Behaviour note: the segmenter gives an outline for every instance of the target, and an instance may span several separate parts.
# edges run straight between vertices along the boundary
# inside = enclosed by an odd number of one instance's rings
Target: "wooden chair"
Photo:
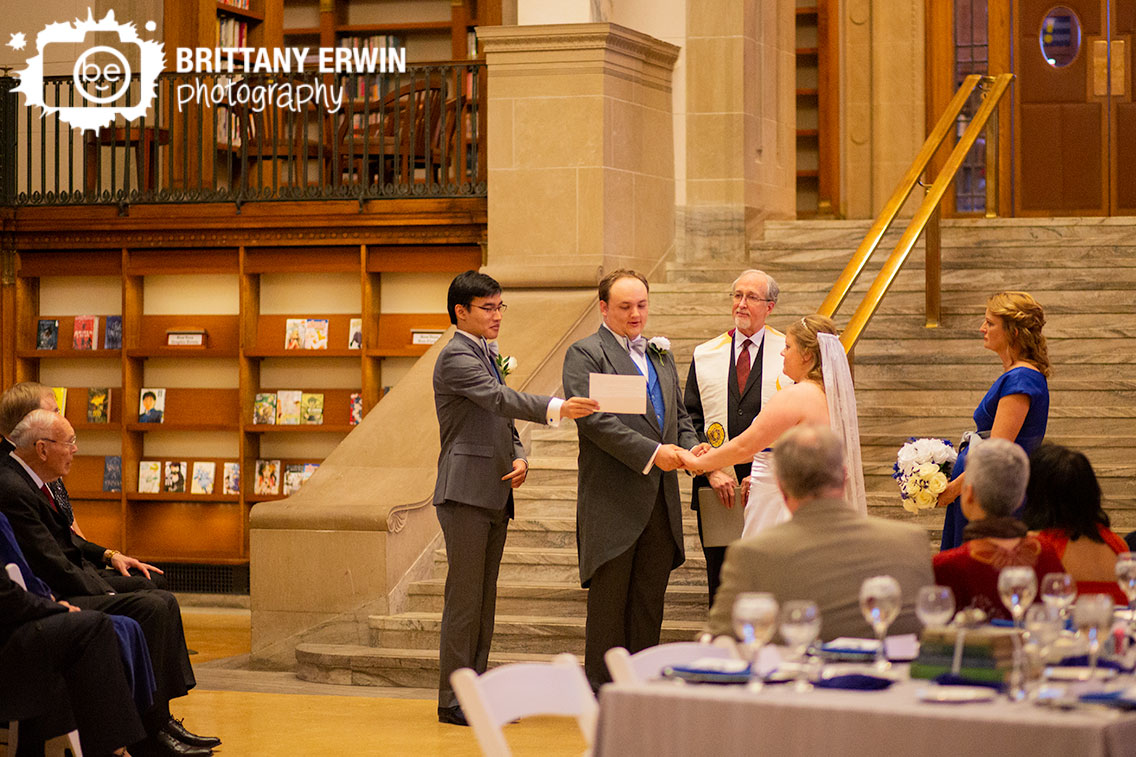
[[[218,141],[217,148],[219,154],[228,155],[232,165],[232,186],[236,189],[257,191],[266,187],[277,188],[284,186],[307,187],[309,183],[308,168],[315,164],[321,178],[326,179],[327,173],[320,161],[321,156],[325,162],[331,158],[321,139],[320,123],[325,117],[318,111],[297,112],[279,108],[267,108],[257,114],[243,105],[235,102],[229,106],[239,139]]]
[[[73,757],[83,757],[77,729],[47,741],[44,750],[45,757],[53,757],[57,755],[64,757],[69,754]],[[18,721],[10,721],[8,725],[6,753],[7,757],[16,757],[18,742]],[[11,580],[26,590],[26,585],[18,567],[15,563],[9,563],[4,567]]]
[[[578,662],[572,654],[565,653],[558,656],[550,663],[513,663],[494,668],[479,677],[472,669],[463,668],[453,672],[450,680],[463,711],[473,729],[482,752],[487,757],[510,757],[511,753],[502,731],[503,725],[517,719],[535,715],[562,715],[575,717],[590,752],[594,739],[598,710],[596,699]]]
[[[732,640],[724,639],[724,643],[716,640],[712,643],[694,642],[678,642],[662,644],[642,650],[632,655],[624,647],[615,647],[608,650],[604,659],[614,683],[642,683],[659,677],[664,669],[669,666],[689,664],[703,658],[728,659],[737,659],[737,652]]]

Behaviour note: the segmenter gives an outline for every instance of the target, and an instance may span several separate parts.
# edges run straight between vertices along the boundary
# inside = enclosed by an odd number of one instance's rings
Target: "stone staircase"
[[[865,473],[871,513],[922,524],[936,544],[943,512],[912,515],[902,510],[891,471],[896,450],[910,435],[957,438],[972,425],[972,410],[1000,370],[996,357],[983,349],[977,330],[987,295],[999,289],[1024,289],[1034,294],[1047,309],[1050,354],[1053,365],[1048,439],[1083,449],[1094,463],[1116,531],[1136,529],[1136,341],[1136,222],[1125,219],[1001,219],[945,222],[943,229],[943,312],[940,329],[923,328],[923,254],[916,249],[856,349],[854,360]],[[568,422],[559,428],[534,431],[528,480],[517,494],[517,518],[511,525],[501,569],[492,664],[541,658],[566,650],[582,655],[586,593],[579,587],[575,546],[576,431]],[[693,346],[729,327],[729,284],[743,267],[761,267],[779,280],[783,294],[769,322],[778,329],[816,308],[868,228],[868,222],[821,221],[768,223],[764,240],[750,246],[749,260],[670,263],[667,283],[653,285],[649,334],[670,337],[684,381]],[[372,685],[436,687],[438,637],[446,563],[442,549],[435,554],[435,577],[411,585],[406,613],[370,618],[370,646],[303,644],[297,648],[298,676],[307,680]],[[671,576],[662,640],[690,640],[706,615],[704,565],[691,512],[685,511],[687,562]],[[837,319],[843,327],[877,270],[873,267],[863,275]],[[681,478],[684,502],[689,500],[689,479]],[[880,250],[889,251],[897,233]]]

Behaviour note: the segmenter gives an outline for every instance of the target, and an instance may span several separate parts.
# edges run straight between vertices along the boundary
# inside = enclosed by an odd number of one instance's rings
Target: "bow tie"
[[[499,348],[497,342],[493,341],[488,341],[483,339],[483,343],[487,352],[491,359],[495,361],[499,353]]]
[[[628,344],[628,349],[644,357],[647,347],[647,340],[641,336],[635,337],[637,338],[627,340]]]

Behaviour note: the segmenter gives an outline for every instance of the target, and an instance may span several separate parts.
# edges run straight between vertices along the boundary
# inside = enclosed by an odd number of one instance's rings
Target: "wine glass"
[[[1130,552],[1125,552],[1118,555],[1115,565],[1115,569],[1118,585],[1127,598],[1130,615],[1128,628],[1129,636],[1136,632],[1136,608],[1133,603],[1136,599],[1136,553]]]
[[[1079,597],[1073,607],[1073,618],[1078,630],[1086,633],[1089,643],[1089,680],[1093,680],[1101,643],[1100,635],[1111,627],[1113,610],[1113,601],[1110,595],[1104,594],[1084,594]]]
[[[1000,571],[998,582],[998,589],[1000,597],[1003,603],[1010,612],[1013,619],[1015,628],[1022,630],[1022,620],[1026,610],[1036,597],[1037,593],[1037,579],[1033,568],[1026,566],[1007,566]]]
[[[1035,605],[1030,607],[1025,614],[1024,623],[1028,638],[1028,643],[1035,653],[1040,668],[1044,668],[1054,643],[1061,635],[1064,625],[1059,608],[1047,603],[1043,605]]]
[[[759,670],[759,660],[762,647],[771,639],[777,626],[778,604],[772,594],[748,592],[737,594],[732,609],[732,619],[735,635],[740,641],[750,662],[750,688],[761,689],[762,680]]]
[[[875,632],[879,645],[876,652],[875,669],[881,673],[891,668],[884,648],[887,629],[899,614],[901,607],[901,589],[897,580],[890,576],[867,577],[862,584],[859,595],[860,608],[865,619]]]
[[[810,690],[812,687],[808,680],[807,666],[808,648],[817,637],[821,626],[821,617],[815,602],[808,600],[792,600],[786,602],[781,609],[780,633],[788,646],[794,658],[798,660],[799,665],[795,678],[794,690],[801,692]]]
[[[950,587],[937,585],[928,585],[920,588],[917,593],[916,600],[916,614],[921,623],[927,628],[933,629],[946,627],[953,618],[956,606],[954,594]]]
[[[1042,599],[1046,606],[1052,608],[1059,613],[1062,623],[1068,619],[1069,610],[1076,598],[1077,592],[1077,584],[1071,575],[1067,573],[1048,573],[1043,577],[1040,589]],[[1136,568],[1136,561],[1133,566]]]

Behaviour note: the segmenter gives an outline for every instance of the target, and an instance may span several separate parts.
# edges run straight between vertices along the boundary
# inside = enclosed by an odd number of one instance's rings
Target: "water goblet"
[[[792,600],[786,602],[781,609],[780,633],[788,646],[792,655],[798,662],[799,666],[795,676],[794,690],[800,692],[809,691],[812,687],[808,680],[807,662],[808,658],[808,648],[817,637],[821,626],[821,617],[815,602],[808,600]]]
[[[1129,637],[1136,632],[1136,607],[1134,603],[1136,599],[1136,553],[1130,552],[1125,552],[1118,555],[1115,565],[1115,573],[1119,587],[1128,599],[1128,606],[1130,613],[1128,628]]]
[[[1089,644],[1089,681],[1093,680],[1101,644],[1101,634],[1106,633],[1111,626],[1113,614],[1113,601],[1110,595],[1104,594],[1084,594],[1079,597],[1073,607],[1073,620],[1079,631],[1085,631]]]
[[[1033,568],[1026,566],[1007,566],[1000,571],[998,582],[998,589],[1001,600],[1012,616],[1015,628],[1022,630],[1022,620],[1026,610],[1036,597],[1037,593],[1037,578]]]
[[[1027,611],[1024,618],[1024,623],[1027,636],[1027,649],[1029,656],[1035,663],[1032,667],[1037,671],[1044,670],[1051,652],[1053,644],[1060,638],[1064,623],[1057,608],[1050,605],[1033,605]]]
[[[772,637],[777,626],[778,604],[772,594],[748,592],[738,594],[732,607],[732,622],[735,635],[740,641],[750,663],[750,688],[756,690],[761,689],[762,681],[759,666],[761,649]]]
[[[875,669],[881,673],[891,668],[885,652],[885,640],[887,629],[899,614],[901,607],[901,589],[897,580],[890,576],[876,576],[863,580],[859,595],[859,602],[863,616],[876,634],[879,645],[876,652]]]
[[[1048,573],[1043,577],[1040,589],[1041,597],[1046,606],[1052,608],[1058,612],[1063,623],[1068,619],[1069,609],[1077,597],[1077,584],[1071,575],[1067,573]]]
[[[917,593],[916,600],[916,615],[925,628],[934,629],[946,627],[954,616],[956,604],[954,594],[950,587],[937,585],[928,585],[920,588]]]

